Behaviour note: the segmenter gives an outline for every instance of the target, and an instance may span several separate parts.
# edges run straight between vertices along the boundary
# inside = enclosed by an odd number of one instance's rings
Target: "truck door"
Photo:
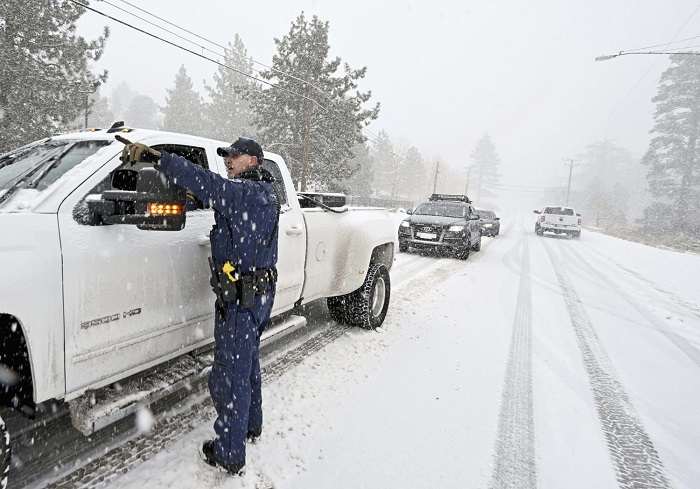
[[[64,294],[66,391],[70,393],[107,384],[183,353],[211,340],[213,325],[213,301],[208,282],[207,249],[201,246],[199,237],[207,233],[213,222],[213,211],[195,202],[190,202],[185,229],[176,232],[141,230],[132,225],[93,225],[84,200],[111,188],[125,190],[134,183],[122,169],[117,156],[76,189],[60,206],[58,216],[63,260]],[[170,145],[166,149],[182,153],[194,162],[207,165],[206,153],[203,148]]]
[[[265,159],[263,165],[277,179],[276,188],[282,200],[279,228],[278,261],[277,267],[279,274],[273,311],[273,315],[291,309],[296,301],[300,299],[305,276],[306,238],[306,232],[304,217],[297,201],[291,201],[286,188],[293,188],[290,177],[285,167],[270,159]]]

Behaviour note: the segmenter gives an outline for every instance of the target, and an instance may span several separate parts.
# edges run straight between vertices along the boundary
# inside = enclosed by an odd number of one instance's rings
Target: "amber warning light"
[[[183,205],[175,203],[148,203],[148,211],[149,215],[154,216],[171,216],[182,215],[184,209]]]

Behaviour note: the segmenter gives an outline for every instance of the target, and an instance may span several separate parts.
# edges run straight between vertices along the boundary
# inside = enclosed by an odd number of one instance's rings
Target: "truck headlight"
[[[491,228],[493,225],[491,223],[487,223],[482,226],[486,228]]]
[[[407,228],[410,226],[410,225],[408,221],[403,221],[400,223],[400,227]]]
[[[455,225],[449,227],[449,232],[461,232],[464,230],[465,226],[461,225]]]

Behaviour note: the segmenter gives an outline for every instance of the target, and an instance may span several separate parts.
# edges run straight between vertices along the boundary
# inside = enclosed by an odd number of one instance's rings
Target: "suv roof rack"
[[[459,202],[472,203],[472,202],[467,195],[459,194],[432,194],[429,199],[431,201],[452,201]]]

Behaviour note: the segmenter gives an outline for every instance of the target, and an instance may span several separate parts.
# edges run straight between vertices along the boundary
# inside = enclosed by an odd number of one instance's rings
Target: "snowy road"
[[[376,333],[334,326],[320,333],[314,343],[282,354],[265,368],[265,425],[263,437],[249,449],[247,476],[230,480],[204,466],[197,453],[202,441],[212,436],[211,407],[203,397],[194,408],[157,421],[150,451],[141,458],[140,436],[90,466],[92,473],[81,477],[77,487],[150,488],[253,487],[256,474],[261,472],[279,488],[605,488],[670,487],[685,489],[700,487],[700,297],[697,284],[700,273],[700,257],[660,250],[588,232],[579,240],[536,237],[525,220],[505,228],[502,236],[489,241],[466,262],[401,254],[392,273],[394,287],[390,312],[384,327]],[[53,487],[70,487],[68,478]]]

